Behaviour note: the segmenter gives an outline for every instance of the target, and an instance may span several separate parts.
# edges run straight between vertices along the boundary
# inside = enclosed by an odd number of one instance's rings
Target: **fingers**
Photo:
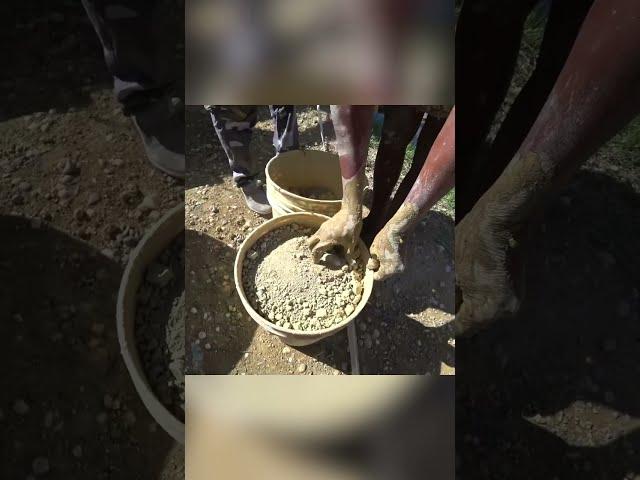
[[[314,234],[307,240],[307,244],[310,249],[314,249],[313,248],[320,240],[319,236],[317,234]]]
[[[330,240],[324,241],[320,241],[318,238],[318,241],[314,242],[314,245],[311,250],[312,256],[314,263],[318,263],[323,255],[336,246],[337,242]]]

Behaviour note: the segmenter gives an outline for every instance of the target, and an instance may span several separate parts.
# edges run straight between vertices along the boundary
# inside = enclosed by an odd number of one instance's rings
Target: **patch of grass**
[[[608,149],[615,150],[632,157],[635,164],[639,163],[638,154],[640,151],[640,115],[633,120],[627,126],[611,139],[608,145]]]
[[[437,202],[433,209],[441,212],[452,218],[456,217],[455,216],[455,187],[451,190],[441,198],[439,202]]]

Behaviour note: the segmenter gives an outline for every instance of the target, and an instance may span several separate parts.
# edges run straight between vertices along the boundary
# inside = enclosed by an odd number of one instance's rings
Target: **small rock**
[[[286,346],[282,349],[282,353],[285,354],[285,355],[290,353],[291,351],[290,347]]]
[[[347,316],[351,315],[354,311],[355,310],[353,305],[352,304],[348,304],[345,308],[345,313]]]
[[[82,455],[82,449],[81,445],[77,445],[73,447],[72,452],[73,456],[76,458],[80,458]]]
[[[197,314],[198,310],[194,307],[193,306],[190,310],[191,313],[193,314]]]
[[[326,309],[324,308],[318,308],[315,313],[316,317],[321,318],[326,317],[327,313]]]
[[[298,365],[297,370],[298,373],[303,373],[305,372],[307,368],[306,364],[302,363]]]
[[[198,334],[198,338],[202,340],[206,338],[206,332],[202,331],[201,330]]]
[[[101,199],[99,194],[96,192],[92,192],[89,196],[87,200],[88,205],[93,205],[97,204],[100,200]]]
[[[18,399],[14,404],[14,411],[19,415],[25,415],[29,412],[30,408],[23,399]]]
[[[137,208],[142,212],[149,212],[156,209],[157,207],[157,203],[155,197],[155,195],[151,194],[147,194],[143,199]]]

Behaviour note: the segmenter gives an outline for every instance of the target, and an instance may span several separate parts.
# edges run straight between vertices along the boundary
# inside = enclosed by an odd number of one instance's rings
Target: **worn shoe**
[[[147,157],[153,166],[173,177],[184,179],[185,173],[184,135],[185,131],[184,114],[184,106],[180,98],[173,98],[163,97],[143,108],[137,109],[131,115],[135,125],[142,139]]]
[[[254,180],[240,187],[244,196],[247,207],[260,215],[269,215],[272,213],[272,209],[269,203],[264,189],[262,184],[255,180]]]

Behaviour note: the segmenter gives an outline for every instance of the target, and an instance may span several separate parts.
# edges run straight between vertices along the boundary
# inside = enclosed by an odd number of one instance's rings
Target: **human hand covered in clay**
[[[397,232],[389,222],[376,236],[370,248],[370,258],[367,264],[368,269],[374,270],[374,280],[381,281],[391,276],[404,271],[404,264],[400,252],[401,237],[398,231]]]
[[[345,255],[348,259],[354,259],[358,257],[357,247],[362,226],[362,222],[361,215],[351,212],[343,208],[331,218],[323,223],[316,233],[310,237],[308,244],[311,249],[314,262],[319,262],[322,256],[326,253],[336,248],[342,248]]]

